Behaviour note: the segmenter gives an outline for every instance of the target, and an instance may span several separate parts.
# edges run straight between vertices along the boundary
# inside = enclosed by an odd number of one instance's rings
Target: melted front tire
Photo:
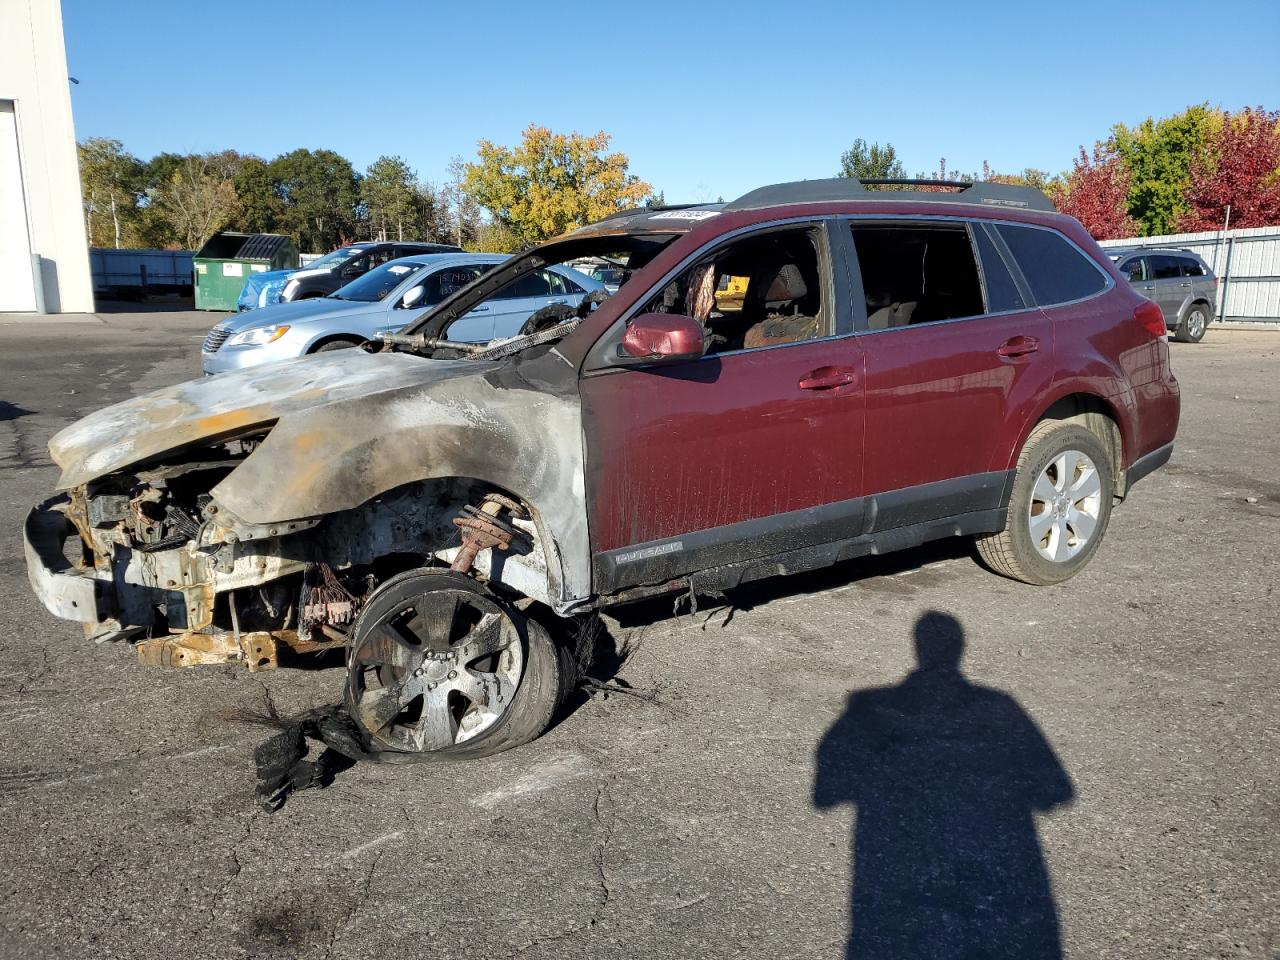
[[[381,586],[363,609],[352,628],[346,694],[347,710],[375,749],[405,754],[407,759],[466,759],[488,756],[535,739],[547,727],[572,686],[572,665],[559,651],[547,631],[467,575],[444,569],[423,568],[398,575]]]

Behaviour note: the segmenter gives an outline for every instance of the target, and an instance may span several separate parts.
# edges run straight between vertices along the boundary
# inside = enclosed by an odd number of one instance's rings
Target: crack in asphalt
[[[328,944],[324,956],[326,960],[332,957],[339,935],[344,932],[359,911],[367,901],[374,876],[382,856],[382,851],[379,851],[372,861],[364,879],[359,897],[355,900],[342,918],[336,922],[331,930]]]

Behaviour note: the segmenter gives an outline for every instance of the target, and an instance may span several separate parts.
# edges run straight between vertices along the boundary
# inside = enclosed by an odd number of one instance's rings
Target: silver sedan
[[[326,297],[279,304],[230,316],[213,327],[202,345],[202,366],[205,374],[215,374],[318,352],[353,347],[399,329],[426,308],[435,305],[508,258],[504,254],[448,253],[413,256],[387,262]],[[484,342],[516,335],[530,315],[545,306],[558,303],[576,308],[589,293],[605,290],[603,284],[568,267],[551,266],[514,281],[454,323],[449,332],[450,339],[466,342]]]

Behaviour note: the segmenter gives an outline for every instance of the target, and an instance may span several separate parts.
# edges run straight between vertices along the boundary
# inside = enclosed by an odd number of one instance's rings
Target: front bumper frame
[[[111,619],[113,612],[104,588],[111,585],[95,578],[92,570],[73,567],[63,553],[63,544],[72,536],[78,537],[78,532],[63,511],[69,503],[67,496],[58,496],[40,503],[27,514],[23,529],[23,541],[29,580],[34,592],[49,612],[60,618],[86,624],[97,624]]]

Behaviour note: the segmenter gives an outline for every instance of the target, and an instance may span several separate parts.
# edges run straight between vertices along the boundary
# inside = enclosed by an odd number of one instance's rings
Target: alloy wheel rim
[[[1089,456],[1077,450],[1067,450],[1054,457],[1042,471],[1033,486],[1028,512],[1028,528],[1031,541],[1040,556],[1056,564],[1076,557],[1088,544],[1096,531],[1102,504],[1101,479],[1096,466]]]
[[[440,751],[474,738],[493,727],[509,711],[524,670],[525,656],[519,633],[509,615],[493,601],[465,590],[432,590],[403,601],[378,620],[359,640],[351,652],[349,679],[353,716],[377,741],[404,752]]]
[[[1192,311],[1189,317],[1188,324],[1189,332],[1192,337],[1199,337],[1203,332],[1205,328],[1205,322],[1203,312],[1197,309]]]

